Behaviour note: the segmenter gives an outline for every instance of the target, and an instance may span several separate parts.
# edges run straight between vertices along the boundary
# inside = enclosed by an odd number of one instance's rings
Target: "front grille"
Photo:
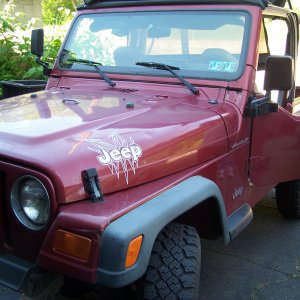
[[[9,226],[7,210],[6,192],[5,188],[6,184],[6,177],[4,172],[0,170],[0,251],[4,249],[4,244],[8,245],[10,243],[9,234]]]

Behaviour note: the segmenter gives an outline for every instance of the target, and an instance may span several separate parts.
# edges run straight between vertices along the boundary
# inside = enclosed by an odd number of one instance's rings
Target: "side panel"
[[[215,110],[223,119],[226,126],[229,142],[229,148],[228,157],[226,161],[226,173],[227,183],[226,181],[227,189],[225,197],[225,205],[228,215],[232,214],[232,213],[244,204],[248,202],[248,191],[250,187],[248,183],[248,164],[250,148],[251,121],[249,118],[243,117],[239,107],[242,107],[247,100],[248,93],[246,92],[227,91],[226,94],[224,103],[220,104]]]
[[[268,115],[258,117],[253,120],[252,143],[250,162],[250,177],[253,183],[258,186],[275,185],[280,182],[298,179],[300,178],[300,116],[293,115],[281,108],[277,113],[271,113]]]

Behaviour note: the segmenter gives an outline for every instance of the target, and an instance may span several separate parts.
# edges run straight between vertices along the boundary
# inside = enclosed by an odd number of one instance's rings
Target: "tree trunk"
[[[72,0],[72,4],[74,8],[74,9],[76,12],[77,4],[75,0]]]

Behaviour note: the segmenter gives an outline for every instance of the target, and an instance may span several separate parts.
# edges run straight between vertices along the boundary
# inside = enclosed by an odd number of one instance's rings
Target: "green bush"
[[[17,19],[20,15],[20,13],[15,12],[15,7],[12,0],[8,2],[8,3],[0,13],[0,80],[35,79],[44,79],[42,67],[35,63],[35,58],[31,53],[31,29],[34,29],[35,20],[33,19],[23,26]],[[59,32],[59,28],[52,28],[52,32],[45,32],[45,47],[43,60],[51,64],[53,64],[61,44],[60,37],[64,36],[64,32]],[[56,35],[52,34],[56,31]]]
[[[15,78],[22,78],[24,71],[30,67],[33,63],[33,59],[30,54],[30,39],[28,35],[24,34],[29,26],[32,26],[32,22],[25,26],[22,26],[16,19],[20,14],[12,12],[14,7],[11,0],[5,7],[1,13],[0,22],[0,80],[7,80]]]
[[[79,0],[43,0],[42,2],[43,20],[44,24],[49,25],[59,25],[63,24],[67,21],[72,19],[77,6],[83,1]]]

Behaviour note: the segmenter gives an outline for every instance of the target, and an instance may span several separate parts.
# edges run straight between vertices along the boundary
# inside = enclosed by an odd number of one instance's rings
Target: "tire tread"
[[[143,299],[147,300],[158,299],[170,299],[194,300],[198,299],[200,276],[201,250],[200,239],[194,227],[175,223],[170,223],[165,229],[161,231],[156,240],[154,245],[143,285]]]
[[[300,218],[300,180],[295,180],[297,181],[292,181],[279,184],[276,188],[276,201],[279,212],[285,217],[290,218]]]

